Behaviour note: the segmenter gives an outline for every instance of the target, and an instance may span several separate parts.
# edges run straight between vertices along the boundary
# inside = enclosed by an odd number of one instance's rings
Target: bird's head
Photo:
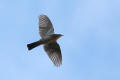
[[[63,36],[62,34],[57,34],[55,35],[59,38]]]
[[[63,36],[62,34],[53,34],[52,37],[54,37],[55,41],[56,40]]]

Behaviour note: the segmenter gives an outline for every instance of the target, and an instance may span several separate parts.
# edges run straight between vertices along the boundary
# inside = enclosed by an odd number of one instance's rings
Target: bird
[[[57,42],[58,39],[64,35],[60,34],[56,34],[54,31],[53,25],[51,21],[50,20],[47,15],[42,14],[42,15],[39,16],[39,33],[41,37],[41,39],[35,42],[28,44],[27,45],[28,50],[32,50],[34,48],[38,46],[43,45],[45,51],[50,59],[56,67],[58,67],[62,65],[62,55],[60,47],[58,43]]]

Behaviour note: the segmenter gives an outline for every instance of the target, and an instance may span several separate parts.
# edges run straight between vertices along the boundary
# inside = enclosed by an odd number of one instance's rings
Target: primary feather
[[[52,42],[54,43],[49,43],[44,45],[44,48],[48,55],[50,59],[51,59],[55,66],[60,66],[62,63],[62,57],[60,48],[58,43],[56,42]]]
[[[41,38],[45,38],[49,35],[53,34],[54,33],[54,29],[52,24],[49,18],[45,15],[40,15],[39,18],[39,30]]]

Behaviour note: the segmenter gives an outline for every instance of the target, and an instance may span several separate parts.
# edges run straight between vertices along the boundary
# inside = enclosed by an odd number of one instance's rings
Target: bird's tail
[[[44,43],[43,42],[43,41],[40,40],[29,44],[27,44],[28,50],[32,50],[34,48]]]

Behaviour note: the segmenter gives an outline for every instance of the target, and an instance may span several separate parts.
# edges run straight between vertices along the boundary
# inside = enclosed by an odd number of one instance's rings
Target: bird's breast
[[[57,38],[53,37],[48,37],[44,39],[43,40],[44,44],[54,42],[58,41],[57,40]]]

